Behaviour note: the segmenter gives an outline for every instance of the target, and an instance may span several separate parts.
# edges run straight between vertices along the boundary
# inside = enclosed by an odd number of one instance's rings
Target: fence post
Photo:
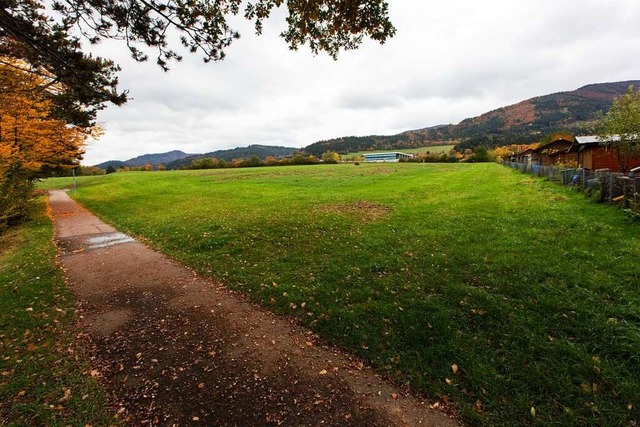
[[[634,186],[633,203],[634,203],[633,208],[636,209],[638,208],[638,197],[640,194],[640,178],[634,178],[634,183],[633,188]]]
[[[613,195],[614,185],[615,178],[612,172],[609,172],[609,202],[611,203],[613,199]]]

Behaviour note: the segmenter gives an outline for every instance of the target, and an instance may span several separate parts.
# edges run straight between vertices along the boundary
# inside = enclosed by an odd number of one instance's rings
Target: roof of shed
[[[608,141],[620,141],[620,135],[613,135],[609,138],[603,138],[597,135],[586,135],[584,136],[575,136],[576,143],[581,145],[586,144],[593,144]]]
[[[573,144],[573,142],[562,138],[559,138],[547,144],[539,146],[539,147],[534,150],[537,152],[541,152],[548,149],[555,150],[567,149],[568,148]]]
[[[515,154],[517,156],[525,155],[526,154],[532,153],[536,150],[532,148],[528,148],[520,152]]]

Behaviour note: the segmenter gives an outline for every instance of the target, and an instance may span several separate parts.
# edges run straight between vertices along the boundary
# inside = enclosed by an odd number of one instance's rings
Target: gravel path
[[[308,426],[325,425],[360,425],[364,426],[415,425],[454,426],[456,422],[424,401],[393,387],[349,355],[321,343],[313,333],[248,302],[240,296],[200,276],[109,226],[73,201],[62,191],[51,191],[49,200],[61,260],[70,286],[76,296],[79,319],[90,352],[94,371],[107,391],[114,408],[129,425],[242,425],[247,426],[270,425]]]

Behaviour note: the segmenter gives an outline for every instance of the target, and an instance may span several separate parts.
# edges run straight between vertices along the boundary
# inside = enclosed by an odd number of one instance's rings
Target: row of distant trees
[[[248,159],[235,159],[231,161],[216,157],[194,159],[191,163],[180,168],[184,170],[194,170],[270,166],[309,165],[322,164],[336,164],[342,162],[359,162],[365,159],[360,156],[343,157],[332,151],[327,151],[319,157],[310,154],[298,153],[292,156],[283,157],[267,156],[264,160],[255,155]],[[492,161],[496,159],[493,153],[488,151],[483,147],[477,147],[473,150],[468,149],[461,153],[454,150],[447,152],[432,152],[416,153],[413,158],[406,162],[433,163],[478,162]],[[123,166],[117,169],[110,165],[106,170],[98,167],[79,167],[75,169],[75,175],[97,175],[113,173],[119,171],[143,171],[166,170],[165,165],[156,165],[147,164],[139,166]],[[70,176],[72,171],[68,171],[65,175]]]
[[[227,161],[221,158],[202,158],[193,160],[190,164],[182,167],[183,170],[234,168],[269,166],[304,165],[309,165],[323,163],[338,163],[341,157],[336,153],[332,152],[328,152],[320,158],[312,155],[304,154],[297,154],[293,156],[281,157],[267,156],[264,160],[255,155],[248,159],[235,159],[231,161]],[[61,176],[79,176],[102,175],[118,172],[141,171],[149,172],[152,171],[165,171],[167,167],[163,164],[156,165],[150,164],[144,164],[137,166],[121,166],[116,168],[110,164],[106,169],[95,166],[77,166],[73,168],[51,172],[50,177]]]
[[[254,156],[248,159],[236,159],[229,161],[219,158],[202,158],[194,160],[188,165],[181,168],[185,170],[236,168],[268,166],[309,165],[324,163],[325,164],[336,164],[342,162],[358,162],[363,161],[363,157],[359,156],[343,157],[332,151],[327,151],[319,158],[313,155],[299,153],[293,156],[283,157],[268,156],[264,159]],[[432,152],[417,153],[408,162],[431,163],[476,162],[483,162],[496,160],[496,154],[492,151],[488,151],[483,147],[478,147],[474,150],[469,149],[461,153],[452,150],[448,152]],[[137,166],[122,166],[116,168],[110,164],[106,169],[95,166],[80,166],[70,169],[53,172],[50,176],[80,176],[103,175],[117,172],[140,171],[166,171],[166,166],[162,164],[157,165],[149,164],[144,164]]]
[[[202,158],[193,160],[189,165],[183,167],[183,169],[209,169],[232,168],[257,167],[264,166],[308,165],[321,163],[321,159],[312,155],[296,154],[292,156],[278,158],[273,156],[268,156],[263,160],[257,156],[253,156],[248,159],[235,159],[231,161],[227,161],[223,159],[213,158]]]
[[[117,168],[111,165],[110,165],[105,169],[98,166],[77,166],[73,168],[59,170],[57,171],[52,171],[49,177],[76,176],[90,176],[110,174],[120,171],[162,171],[166,170],[166,166],[163,164],[154,165],[149,163],[137,166],[121,166]]]
[[[292,156],[277,158],[273,156],[268,156],[263,160],[255,156],[248,159],[238,159],[231,161],[215,158],[206,158],[196,159],[182,169],[210,169],[270,166],[305,165],[318,164],[322,163],[327,164],[336,164],[342,162],[359,162],[365,159],[359,156],[343,157],[333,151],[325,151],[320,158],[310,154],[305,154],[299,153]],[[484,147],[477,147],[473,150],[469,149],[459,153],[454,150],[447,152],[432,152],[417,153],[409,162],[432,163],[475,162],[486,162],[495,160],[495,156]]]

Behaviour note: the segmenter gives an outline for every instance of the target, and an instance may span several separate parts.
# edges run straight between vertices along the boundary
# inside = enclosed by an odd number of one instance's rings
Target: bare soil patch
[[[357,216],[362,220],[367,221],[375,221],[383,218],[392,212],[392,208],[369,201],[355,201],[357,202],[344,203],[320,206],[317,210],[323,213]]]

